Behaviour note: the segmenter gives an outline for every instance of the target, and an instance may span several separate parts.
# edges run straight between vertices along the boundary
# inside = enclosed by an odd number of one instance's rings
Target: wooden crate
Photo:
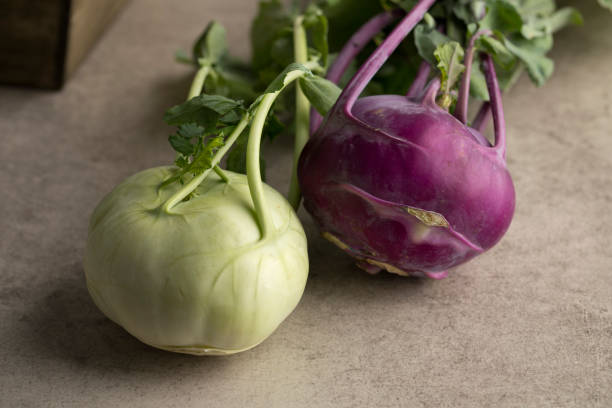
[[[93,45],[127,0],[0,0],[0,83],[56,89],[61,87],[66,79],[71,75]]]

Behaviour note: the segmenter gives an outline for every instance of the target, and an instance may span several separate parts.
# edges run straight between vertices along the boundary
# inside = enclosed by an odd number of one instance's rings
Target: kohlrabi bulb
[[[172,167],[158,167],[135,174],[124,181],[102,200],[91,217],[84,266],[88,289],[94,301],[103,313],[143,342],[161,349],[192,354],[228,354],[250,349],[266,339],[293,310],[302,296],[308,273],[308,260],[305,234],[295,213],[285,198],[269,186],[263,185],[274,230],[262,240],[245,176],[227,171],[229,183],[212,173],[198,186],[192,198],[179,203],[170,210],[164,210],[162,204],[182,186],[175,183],[160,189],[159,185],[173,173]]]

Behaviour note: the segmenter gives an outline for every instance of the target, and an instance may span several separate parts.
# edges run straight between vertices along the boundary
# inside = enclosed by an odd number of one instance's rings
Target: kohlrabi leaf
[[[603,7],[607,8],[612,11],[612,0],[598,0],[599,4]]]
[[[418,1],[416,0],[380,0],[381,6],[386,10],[391,10],[399,7],[405,10],[410,10],[416,5]]]
[[[555,0],[507,0],[514,5],[521,15],[526,17],[537,16],[546,16],[552,14],[556,8],[555,4]]]
[[[489,96],[486,81],[484,74],[480,68],[479,60],[476,58],[474,58],[470,80],[470,94],[477,99],[485,101],[489,101]]]
[[[456,3],[452,5],[452,12],[456,18],[462,21],[465,25],[477,22],[480,16],[484,15],[486,10],[484,1],[472,1],[468,2],[462,1],[460,2],[453,2]]]
[[[316,75],[306,75],[300,79],[300,85],[303,92],[315,109],[324,117],[335,103],[341,92],[341,89],[334,83],[326,79]]]
[[[445,29],[446,27],[446,34],[450,40],[455,41],[462,43],[466,36],[466,29],[464,25],[457,19],[453,17],[451,17],[446,20]]]
[[[188,64],[194,64],[194,58],[188,55],[188,53],[184,50],[180,50],[180,49],[175,52],[175,60],[178,62]]]
[[[262,140],[266,139],[272,141],[280,134],[285,130],[285,126],[274,112],[270,112],[266,118],[266,121],[263,129]]]
[[[237,139],[227,157],[225,166],[228,170],[236,173],[245,174],[247,170],[246,165],[246,160],[248,140],[248,132],[243,132],[239,138]],[[265,182],[265,174],[266,164],[264,159],[260,156],[260,169],[262,178]]]
[[[303,72],[310,73],[310,71],[307,67],[302,64],[292,63],[287,66],[268,86],[263,94],[272,93],[281,90],[284,86],[287,76],[290,72],[298,70]]]
[[[264,0],[259,2],[258,14],[252,22],[250,36],[251,39],[252,61],[253,68],[257,71],[267,67],[273,62],[270,52],[276,39],[283,34],[283,30],[293,27],[291,18],[285,11],[283,5],[280,0]]]
[[[428,28],[422,25],[418,25],[415,29],[414,34],[415,44],[420,56],[432,65],[436,65],[437,61],[434,55],[434,52],[438,46],[449,42],[449,38],[435,29]]]
[[[191,142],[195,140],[196,142],[206,133],[204,128],[194,123],[188,123],[180,126],[175,134],[169,136],[169,142],[175,151],[185,156],[189,156],[194,153],[196,144]]]
[[[233,146],[227,157],[225,165],[228,170],[237,173],[246,174],[246,164],[247,142],[247,134],[243,133],[236,141]]]
[[[522,44],[518,42],[514,43],[507,39],[506,38],[505,44],[509,51],[513,53],[517,57],[525,64],[528,73],[533,82],[540,87],[552,75],[554,68],[554,63],[551,59],[546,57],[543,52],[538,52],[538,48],[534,44],[530,44],[526,41],[523,41]]]
[[[212,95],[204,94],[195,97],[179,105],[173,107],[168,110],[164,116],[164,121],[170,125],[181,125],[189,123],[194,123],[204,128],[207,133],[215,129],[217,122],[220,117],[241,106],[241,102],[218,95]]]
[[[215,92],[213,93],[233,98],[248,101],[252,101],[257,95],[253,87],[254,85],[254,78],[247,73],[234,69],[231,65],[229,66],[225,64],[214,67],[217,75],[216,88],[211,90]]]
[[[583,25],[583,20],[581,14],[576,10],[570,7],[564,7],[548,17],[535,20],[532,23],[525,25],[523,30],[521,32],[525,38],[530,39],[536,37],[554,33],[569,25]],[[526,34],[532,34],[531,36],[527,35]]]
[[[294,61],[293,43],[292,39],[290,35],[287,35],[276,38],[272,43],[272,46],[269,51],[270,56],[274,62],[279,66],[286,66]]]
[[[520,32],[523,25],[523,20],[516,6],[510,0],[489,0],[487,3],[487,10],[485,16],[479,23],[481,28],[500,31],[504,33],[509,33]]]
[[[459,78],[465,67],[462,63],[464,55],[464,50],[458,42],[451,41],[437,47],[434,52],[434,55],[437,61],[437,66],[441,73],[441,87],[444,95],[449,95],[451,90],[454,86]],[[448,106],[445,102],[444,107],[448,107],[452,101],[448,101]]]
[[[502,42],[495,38],[490,36],[480,36],[476,42],[476,48],[484,51],[492,56],[497,64],[504,68],[509,69],[512,67],[515,62],[515,57],[507,48]]]
[[[185,139],[190,139],[197,138],[203,135],[205,131],[204,128],[194,123],[187,123],[178,127],[177,134],[181,137]]]
[[[211,21],[195,42],[193,48],[193,57],[196,62],[203,58],[207,60],[212,64],[216,63],[227,53],[226,34],[225,28],[219,23],[215,21]]]
[[[197,175],[212,167],[212,158],[217,150],[224,145],[224,132],[220,132],[217,136],[211,137],[201,148],[197,155],[193,157],[193,159],[186,170],[194,175]]]
[[[320,63],[323,67],[327,67],[329,50],[328,47],[328,22],[327,18],[319,7],[312,5],[308,7],[304,16],[303,25],[307,31],[313,47],[318,53],[320,57]]]
[[[192,144],[190,139],[183,138],[177,134],[171,134],[168,139],[170,144],[174,150],[183,155],[186,156],[193,154],[195,146]]]

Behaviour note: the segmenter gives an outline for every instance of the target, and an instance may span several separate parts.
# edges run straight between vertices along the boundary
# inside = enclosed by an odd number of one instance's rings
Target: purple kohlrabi
[[[514,187],[505,162],[505,128],[500,92],[491,58],[483,55],[484,67],[490,98],[477,117],[474,127],[466,126],[464,118],[457,119],[435,103],[440,84],[437,78],[431,81],[426,89],[412,87],[408,95],[383,95],[358,98],[368,82],[432,4],[434,0],[421,0],[363,65],[347,86],[301,154],[298,173],[305,206],[316,221],[325,237],[359,260],[359,265],[373,274],[383,269],[397,274],[444,278],[449,268],[467,261],[496,244],[507,230],[513,215],[515,203]],[[496,142],[492,146],[479,131],[490,107],[493,115]],[[464,78],[458,104],[466,103]],[[422,71],[415,82],[425,82],[429,69]],[[469,68],[464,75],[469,79]]]

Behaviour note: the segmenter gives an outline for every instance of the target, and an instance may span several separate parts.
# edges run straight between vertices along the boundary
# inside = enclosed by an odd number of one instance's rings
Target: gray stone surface
[[[612,407],[612,121],[612,17],[594,5],[586,7],[586,28],[570,28],[559,36],[554,54],[557,70],[553,80],[537,90],[524,78],[505,99],[509,138],[509,164],[516,183],[518,202],[515,220],[503,241],[487,254],[459,268],[443,281],[406,279],[387,274],[371,277],[353,266],[349,258],[319,237],[307,213],[299,212],[310,239],[311,275],[301,304],[272,337],[250,352],[223,358],[199,358],[158,351],[140,343],[103,316],[92,303],[85,288],[81,263],[88,217],[95,204],[119,181],[138,170],[172,161],[173,156],[165,141],[169,130],[160,120],[165,108],[185,97],[189,81],[188,69],[171,61],[176,47],[186,47],[210,18],[219,18],[229,27],[232,46],[241,55],[247,54],[247,27],[256,2],[239,0],[166,2],[161,0],[140,0],[131,2],[61,93],[0,87],[0,407],[12,407],[476,407]],[[271,184],[286,191],[290,161],[290,142],[280,142],[269,152]]]

